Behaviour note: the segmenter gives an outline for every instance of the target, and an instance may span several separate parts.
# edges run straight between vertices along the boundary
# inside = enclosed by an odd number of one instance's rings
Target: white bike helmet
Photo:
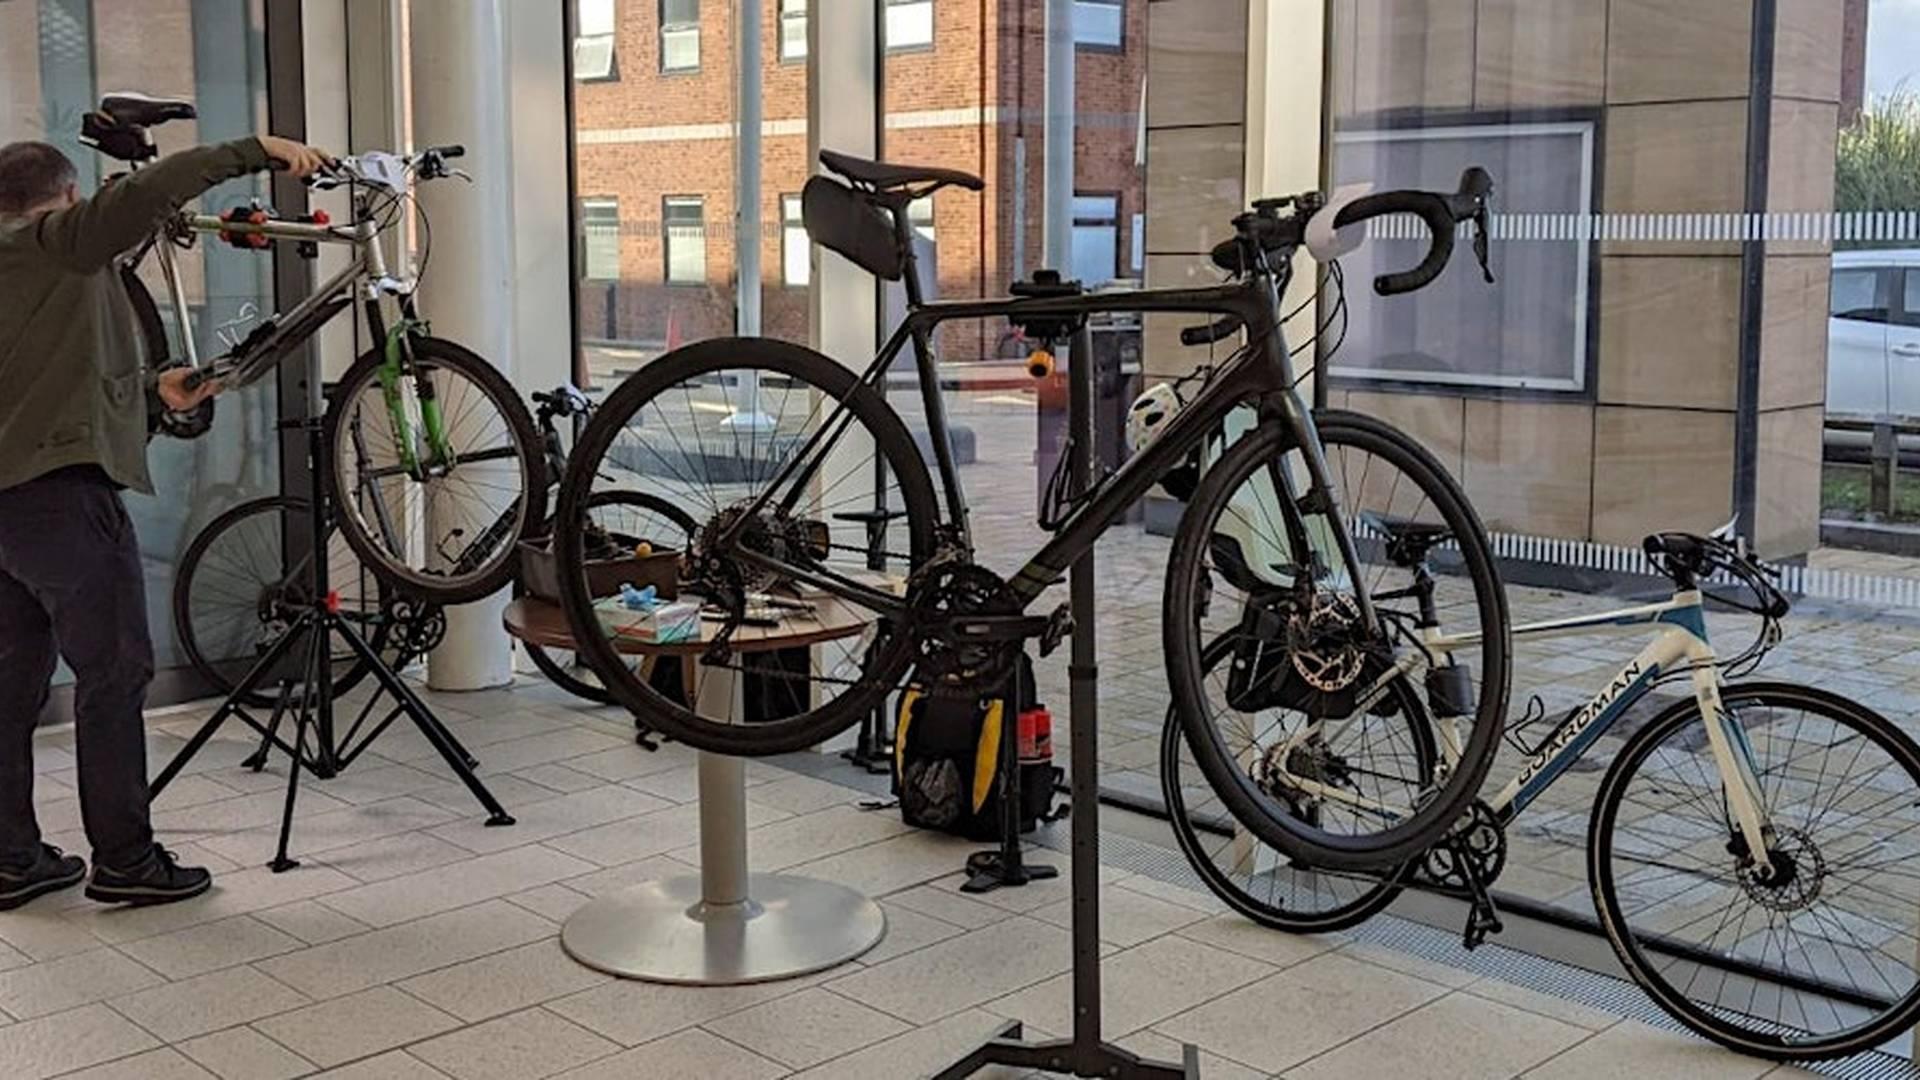
[[[1163,429],[1186,404],[1172,383],[1159,383],[1149,388],[1136,399],[1128,410],[1127,430],[1129,447],[1136,455],[1157,438]]]

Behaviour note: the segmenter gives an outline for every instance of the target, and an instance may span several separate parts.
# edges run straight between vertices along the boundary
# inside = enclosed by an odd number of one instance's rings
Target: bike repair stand
[[[304,429],[313,492],[309,503],[310,603],[261,656],[220,706],[152,782],[149,799],[155,799],[230,717],[236,717],[259,733],[266,745],[245,763],[258,768],[269,745],[284,751],[291,759],[276,856],[269,865],[276,874],[299,866],[288,851],[301,770],[325,781],[341,773],[402,714],[410,719],[489,814],[487,826],[507,826],[515,822],[475,774],[475,762],[446,726],[340,612],[340,600],[329,579],[331,449],[324,430],[325,402],[318,351],[312,351],[307,365],[307,417],[283,426]],[[335,736],[332,665],[334,639],[343,642],[367,667],[380,688],[342,740]],[[273,683],[278,675],[278,691],[269,721],[264,725],[247,711],[247,698]],[[393,697],[396,708],[357,743],[360,728],[383,694]],[[404,656],[427,643],[414,636],[424,621],[417,615],[400,626],[410,640],[401,647]],[[295,720],[294,742],[290,745],[277,734],[280,721],[291,710]],[[282,662],[293,656],[297,645],[305,649],[295,677],[280,674]]]
[[[1001,776],[1001,844],[997,850],[978,852],[968,858],[966,868],[969,876],[960,891],[970,894],[981,894],[1002,888],[1023,886],[1032,881],[1058,878],[1059,868],[1049,865],[1029,865],[1025,864],[1021,830],[1025,808],[1020,764],[1018,759],[1019,719],[1034,703],[1024,700],[1026,658],[1023,654],[1016,663],[1013,693],[1003,705],[997,763]]]
[[[1103,1040],[1100,978],[1098,729],[1097,718],[1098,683],[1094,561],[1091,548],[1070,569],[1070,600],[1074,617],[1070,666],[1071,865],[1074,1031],[1071,1038],[1038,1043],[1024,1042],[1022,1021],[1008,1021],[993,1037],[937,1076],[937,1080],[961,1080],[992,1064],[1057,1074],[1123,1080],[1198,1080],[1198,1047],[1188,1044],[1181,1065],[1149,1061]],[[1069,450],[1076,497],[1094,488],[1094,372],[1090,331],[1083,321],[1072,332],[1069,353],[1071,443]]]

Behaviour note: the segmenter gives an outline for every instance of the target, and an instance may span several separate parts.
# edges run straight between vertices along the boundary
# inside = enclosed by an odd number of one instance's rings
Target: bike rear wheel
[[[657,549],[675,548],[686,551],[697,529],[697,523],[676,505],[650,493],[611,490],[593,493],[587,510],[591,522],[628,546],[644,541]],[[583,700],[601,705],[611,705],[619,703],[578,652],[549,648],[530,642],[522,643],[529,658],[538,670],[556,685]],[[638,672],[642,658],[632,657],[628,666]]]
[[[309,503],[299,498],[282,496],[244,502],[217,517],[193,539],[183,556],[171,596],[176,637],[191,666],[221,695],[230,695],[249,669],[286,631],[295,617],[313,608],[310,583],[311,553],[304,551],[310,529]],[[329,530],[329,580],[341,599],[341,613],[377,652],[382,651],[391,631],[384,587]],[[338,636],[332,644],[334,695],[346,694],[367,675],[366,665]],[[271,685],[244,696],[243,703],[262,708],[273,706],[277,696]]]
[[[1449,831],[1477,794],[1498,744],[1508,698],[1509,628],[1505,597],[1482,525],[1455,481],[1421,445],[1391,426],[1356,413],[1325,411],[1314,414],[1340,522],[1325,512],[1299,512],[1290,528],[1286,509],[1306,492],[1304,456],[1288,426],[1269,422],[1240,437],[1202,479],[1180,523],[1168,572],[1163,633],[1175,705],[1198,767],[1229,812],[1259,839],[1306,865],[1334,870],[1385,871],[1416,858]],[[1388,689],[1402,681],[1416,688],[1433,717],[1435,746],[1458,746],[1458,760],[1427,776],[1407,767],[1390,733],[1404,725]],[[1232,661],[1210,673],[1202,645],[1224,635],[1236,642]],[[1423,641],[1428,632],[1460,641],[1449,654],[1435,653]],[[1366,627],[1356,595],[1362,586],[1373,605],[1376,625]],[[1340,551],[1340,528],[1353,537],[1354,564]],[[1423,591],[1439,625],[1423,628]],[[1282,725],[1285,716],[1307,718],[1304,724]]]
[[[767,755],[803,749],[841,732],[871,713],[904,678],[914,644],[877,601],[790,588],[740,551],[745,549],[892,596],[934,550],[938,510],[932,482],[912,436],[881,395],[833,359],[799,346],[770,339],[715,339],[684,347],[653,360],[609,395],[574,448],[556,517],[555,547],[566,613],[580,652],[611,694],[648,727],[699,750],[738,755]],[[732,604],[728,594],[812,605],[810,613],[766,606],[758,627],[724,614],[701,622],[702,642],[668,648],[664,654],[694,658],[684,701],[643,679],[601,626],[586,577],[584,515],[596,495],[610,490],[647,492],[680,506],[700,524],[689,563],[708,603]],[[812,479],[779,492],[763,511],[747,511],[818,434]],[[722,655],[706,646],[731,623],[733,646]],[[730,526],[739,528],[738,546],[727,551],[718,539]],[[754,639],[794,643],[772,652]]]
[[[517,568],[517,545],[531,527],[545,521],[548,484],[544,447],[526,407],[510,383],[485,358],[437,337],[410,341],[411,359],[391,388],[382,383],[383,351],[365,353],[343,377],[331,395],[324,422],[333,457],[333,487],[341,534],[374,573],[407,596],[440,605],[466,603],[505,588]],[[422,384],[430,388],[445,439],[446,461],[432,446]]]
[[[1215,896],[1246,917],[1269,928],[1296,933],[1328,933],[1356,926],[1388,906],[1400,894],[1401,867],[1382,874],[1324,870],[1302,864],[1254,838],[1227,811],[1195,765],[1178,717],[1171,708],[1163,727],[1160,758],[1162,791],[1175,839],[1192,868]],[[1411,766],[1430,776],[1437,756],[1419,697],[1401,682],[1394,689],[1405,731],[1403,752]],[[1223,638],[1209,645],[1202,658],[1210,671],[1233,656],[1233,641]]]
[[[1603,927],[1626,971],[1661,1007],[1699,1034],[1738,1051],[1778,1060],[1832,1058],[1868,1050],[1911,1030],[1920,1013],[1920,747],[1887,720],[1850,700],[1813,688],[1773,682],[1723,686],[1722,708],[1747,745],[1773,830],[1772,875],[1763,881],[1739,858],[1746,841],[1730,820],[1698,700],[1689,697],[1650,721],[1627,741],[1597,791],[1589,836],[1590,884]]]

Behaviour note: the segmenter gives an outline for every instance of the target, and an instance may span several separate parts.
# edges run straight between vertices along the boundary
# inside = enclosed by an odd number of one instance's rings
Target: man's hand
[[[331,163],[333,159],[323,151],[296,141],[272,135],[258,135],[257,139],[269,157],[285,166],[286,171],[296,178],[305,179]]]
[[[217,381],[209,380],[189,390],[188,379],[197,372],[193,368],[179,367],[160,372],[156,380],[156,391],[161,401],[169,411],[177,413],[189,412],[220,392],[221,387]]]

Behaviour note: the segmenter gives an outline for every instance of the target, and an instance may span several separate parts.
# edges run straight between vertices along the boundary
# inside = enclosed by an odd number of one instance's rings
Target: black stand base
[[[977,894],[990,892],[1003,887],[1016,887],[1025,885],[1032,881],[1054,879],[1059,876],[1059,868],[1048,865],[1027,865],[1017,850],[1013,858],[1007,858],[1005,852],[996,850],[976,853],[967,860],[968,881],[961,886],[962,893]]]
[[[1100,1043],[1084,1048],[1071,1039],[1032,1043],[1022,1041],[1023,1023],[1010,1020],[966,1057],[935,1076],[937,1080],[962,1080],[989,1066],[997,1065],[1081,1077],[1111,1078],[1115,1080],[1199,1080],[1198,1047],[1184,1046],[1184,1061],[1178,1065],[1147,1060],[1128,1051]]]

